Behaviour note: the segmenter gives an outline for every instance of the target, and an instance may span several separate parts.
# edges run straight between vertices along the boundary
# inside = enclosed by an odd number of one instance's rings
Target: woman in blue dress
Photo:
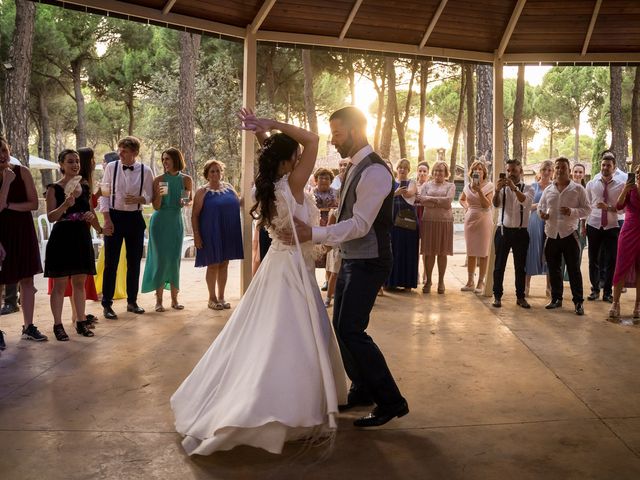
[[[409,180],[410,164],[408,160],[402,158],[396,165],[397,176],[394,184],[395,188],[393,206],[393,213],[394,225],[391,231],[391,240],[393,255],[393,263],[391,273],[384,287],[390,289],[402,287],[408,290],[417,287],[419,255],[419,231],[417,224],[416,208],[414,204],[417,188],[414,180]],[[402,211],[409,211],[411,216],[415,221],[413,229],[396,225],[397,216]]]
[[[194,197],[192,216],[192,222],[196,252],[195,267],[207,267],[206,280],[209,293],[208,307],[215,310],[230,309],[230,304],[224,299],[229,260],[243,259],[243,251],[241,227],[240,202],[238,195],[230,184],[222,181],[224,166],[222,162],[215,160],[210,160],[204,165],[203,174],[208,184],[198,189]]]
[[[543,192],[551,183],[553,171],[553,161],[547,160],[541,164],[536,180],[533,185],[534,189],[534,198],[532,206],[532,210],[528,225],[528,232],[530,238],[526,262],[526,285],[525,289],[526,295],[528,295],[530,286],[531,277],[535,275],[546,275],[546,288],[547,296],[550,296],[550,287],[547,272],[547,266],[544,260],[543,250],[546,237],[544,231],[545,223],[538,214],[537,210],[537,206]]]

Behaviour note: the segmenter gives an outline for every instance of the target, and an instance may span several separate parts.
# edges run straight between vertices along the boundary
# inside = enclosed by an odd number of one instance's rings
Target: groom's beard
[[[345,158],[349,157],[354,144],[353,139],[351,135],[350,134],[348,138],[343,144],[336,146],[336,148],[338,152],[341,156],[341,158]]]

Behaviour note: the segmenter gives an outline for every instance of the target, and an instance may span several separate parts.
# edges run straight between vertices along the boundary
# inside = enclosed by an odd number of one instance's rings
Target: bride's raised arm
[[[297,164],[289,176],[289,186],[294,196],[298,197],[302,195],[305,186],[314,169],[318,150],[319,137],[314,133],[296,126],[271,119],[261,118],[257,118],[249,109],[243,109],[238,115],[242,122],[242,129],[253,131],[259,139],[268,132],[272,130],[278,130],[288,136],[295,140],[302,145],[303,149]]]

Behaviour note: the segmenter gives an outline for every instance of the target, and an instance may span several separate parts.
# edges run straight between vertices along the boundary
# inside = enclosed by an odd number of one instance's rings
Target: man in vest
[[[344,107],[330,116],[331,142],[343,158],[350,158],[341,192],[337,223],[326,227],[311,227],[296,221],[296,229],[300,242],[311,240],[316,244],[339,245],[342,256],[342,265],[336,286],[333,322],[346,371],[352,382],[347,404],[342,406],[340,410],[377,404],[370,414],[355,421],[354,426],[367,427],[382,425],[409,412],[407,401],[402,396],[380,350],[366,331],[377,293],[389,275],[392,264],[390,233],[392,224],[393,180],[390,170],[369,144],[366,135],[366,118],[356,107]]]
[[[99,208],[104,216],[104,229],[105,266],[103,276],[103,293],[102,302],[105,319],[118,319],[112,308],[113,297],[115,289],[116,276],[123,240],[126,246],[127,272],[126,282],[127,288],[127,311],[139,314],[145,313],[143,309],[137,305],[137,296],[139,289],[140,266],[144,245],[144,231],[146,227],[142,212],[142,205],[151,202],[153,193],[153,175],[150,168],[136,161],[140,147],[140,141],[134,137],[124,137],[118,143],[118,152],[119,160],[107,164],[104,171],[103,184],[109,186],[109,194],[100,198]]]

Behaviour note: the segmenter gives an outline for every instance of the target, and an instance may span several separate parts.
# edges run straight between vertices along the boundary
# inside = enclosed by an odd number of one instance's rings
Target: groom
[[[352,382],[346,405],[341,406],[341,410],[361,406],[377,405],[370,414],[355,421],[354,426],[365,427],[380,426],[409,412],[408,405],[399,390],[380,350],[366,331],[377,294],[390,273],[392,262],[390,235],[392,224],[393,180],[390,170],[369,144],[366,135],[366,119],[359,109],[349,106],[335,112],[330,116],[331,142],[343,158],[351,157],[341,191],[337,223],[326,227],[311,227],[296,221],[296,229],[300,242],[311,240],[315,243],[340,246],[343,260],[336,287],[333,321],[346,371]]]

